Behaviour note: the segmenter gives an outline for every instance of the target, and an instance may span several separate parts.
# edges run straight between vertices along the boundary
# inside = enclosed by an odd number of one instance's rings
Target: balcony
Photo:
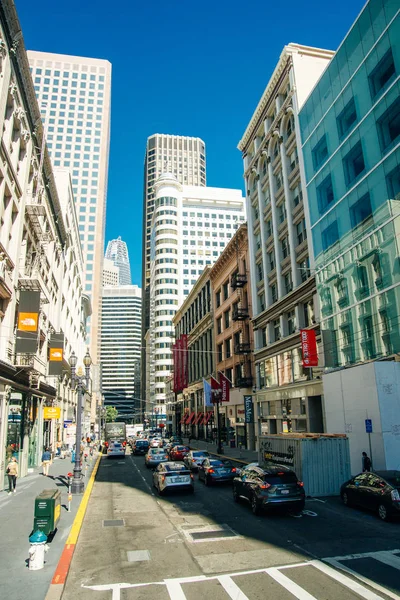
[[[253,385],[253,379],[250,375],[250,377],[242,377],[236,378],[235,383],[235,387],[240,388],[251,388]]]
[[[15,366],[19,368],[27,371],[31,371],[39,373],[42,375],[46,375],[46,363],[39,358],[33,354],[17,354],[15,358]]]
[[[249,314],[248,309],[247,307],[240,307],[234,304],[232,312],[232,317],[233,321],[243,321],[249,318]]]
[[[245,274],[236,273],[232,275],[231,280],[231,286],[234,291],[238,288],[243,288],[244,286],[247,282],[247,275]]]
[[[240,355],[247,354],[251,353],[251,347],[250,343],[246,343],[239,343],[235,344],[234,348],[234,352],[236,355]]]

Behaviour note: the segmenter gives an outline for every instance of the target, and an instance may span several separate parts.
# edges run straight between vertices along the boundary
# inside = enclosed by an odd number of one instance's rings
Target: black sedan
[[[231,482],[236,475],[237,470],[230,461],[211,458],[207,458],[198,465],[198,474],[199,480],[204,481],[206,486],[214,483]]]
[[[250,503],[253,514],[259,514],[263,510],[268,510],[272,508],[280,508],[299,512],[304,509],[305,501],[305,494],[303,482],[299,481],[295,473],[291,470],[284,466],[278,465],[274,465],[263,467],[252,465],[247,465],[233,480],[233,495],[234,501],[238,502],[243,499]]]
[[[342,485],[340,494],[344,504],[348,506],[359,506],[376,512],[381,520],[388,521],[391,517],[400,516],[400,471],[393,470],[391,471],[382,471],[362,473],[354,477]]]
[[[137,455],[146,455],[149,449],[149,444],[148,440],[143,440],[140,439],[136,440],[132,449],[134,454]]]

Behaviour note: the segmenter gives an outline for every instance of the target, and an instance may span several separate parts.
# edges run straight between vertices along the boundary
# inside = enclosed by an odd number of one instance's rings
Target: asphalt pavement
[[[159,497],[152,485],[152,471],[145,468],[144,458],[127,455],[124,460],[102,458],[63,594],[63,600],[198,600],[204,598],[246,600],[263,600],[274,597],[280,600],[353,600],[360,597],[369,600],[400,599],[400,544],[399,540],[400,522],[383,523],[374,514],[342,506],[339,498],[307,499],[305,512],[301,516],[278,514],[254,516],[247,504],[234,504],[230,485],[206,487],[195,478],[195,494],[181,493]]]

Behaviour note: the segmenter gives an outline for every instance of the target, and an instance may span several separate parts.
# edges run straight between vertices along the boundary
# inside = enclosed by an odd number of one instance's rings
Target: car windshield
[[[159,449],[152,449],[150,452],[151,454],[156,455],[163,455],[165,454],[163,450]]]
[[[229,469],[232,465],[229,461],[215,460],[210,460],[210,465],[214,467],[229,467]]]
[[[148,442],[146,441],[137,441],[136,444],[137,445],[139,446],[148,445]]]
[[[175,449],[176,450],[180,452],[185,451],[189,451],[189,449],[187,447],[183,446],[176,446]]]
[[[203,452],[197,451],[192,453],[193,455],[193,457],[206,457],[210,455],[206,452]]]
[[[166,469],[169,471],[180,471],[187,470],[187,468],[185,465],[179,464],[170,464],[166,466]]]
[[[267,482],[273,485],[286,484],[295,483],[297,482],[297,478],[294,472],[287,471],[289,472],[278,472],[271,474],[266,473],[263,478]]]
[[[117,443],[115,443],[112,445],[116,448],[121,447],[121,444]]]

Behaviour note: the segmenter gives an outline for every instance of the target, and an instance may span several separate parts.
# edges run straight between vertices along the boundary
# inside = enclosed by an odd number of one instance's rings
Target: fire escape
[[[249,311],[247,289],[247,274],[240,272],[238,241],[237,242],[237,271],[231,277],[231,288],[236,292],[237,298],[232,307],[232,319],[239,324],[239,328],[234,332],[234,354],[240,357],[240,367],[235,373],[235,387],[242,388],[247,388],[252,387],[253,383],[251,368],[251,357],[252,351],[250,339]]]

